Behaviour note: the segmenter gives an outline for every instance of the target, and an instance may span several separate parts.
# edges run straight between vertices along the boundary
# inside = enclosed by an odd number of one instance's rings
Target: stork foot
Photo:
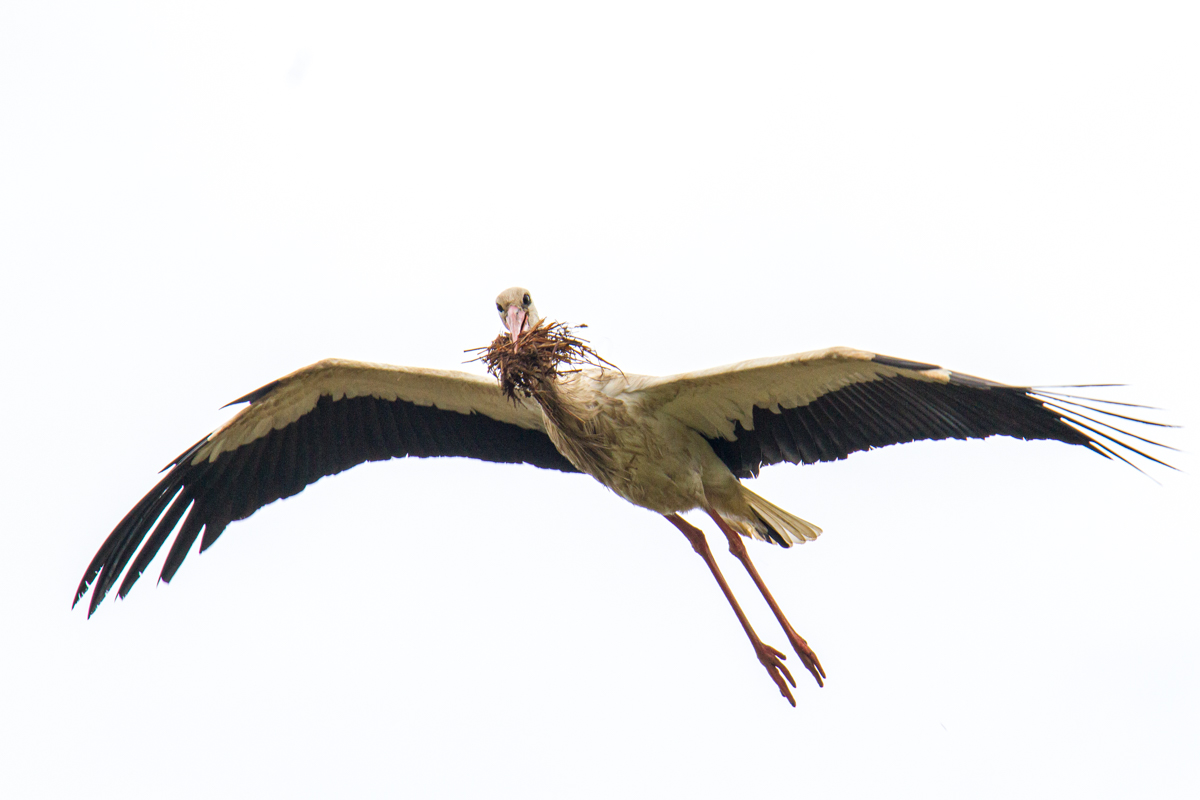
[[[815,653],[808,644],[785,620],[783,627],[791,645],[803,664],[815,679],[819,686],[823,687],[823,681],[826,675]]]
[[[786,658],[786,655],[772,647],[759,641],[752,641],[757,657],[766,669],[780,691],[792,706],[796,707],[796,702],[789,687],[795,687],[797,683],[783,662]]]

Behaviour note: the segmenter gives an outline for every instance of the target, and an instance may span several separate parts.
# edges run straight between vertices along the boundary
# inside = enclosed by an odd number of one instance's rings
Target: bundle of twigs
[[[497,378],[505,395],[515,401],[520,396],[529,397],[563,375],[578,371],[582,365],[617,368],[597,355],[587,341],[576,336],[573,328],[562,323],[543,321],[535,327],[522,333],[516,342],[512,341],[507,333],[500,334],[487,348],[474,348],[465,352],[480,352],[473,361],[483,361],[489,373]]]

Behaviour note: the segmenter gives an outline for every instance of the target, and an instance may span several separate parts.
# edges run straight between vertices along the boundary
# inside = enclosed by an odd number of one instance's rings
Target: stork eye
[[[498,312],[502,314],[504,313],[504,309],[500,303],[497,303],[496,306]]]
[[[527,293],[523,297],[523,304],[527,306],[531,304],[531,296]]]

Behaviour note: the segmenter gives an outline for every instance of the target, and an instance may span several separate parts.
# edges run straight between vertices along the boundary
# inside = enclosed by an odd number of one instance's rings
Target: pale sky
[[[10,2],[0,6],[0,261],[3,265],[4,580],[0,582],[0,795],[7,797],[922,797],[1193,797],[1200,793],[1200,544],[1193,456],[1167,453],[1186,473],[1138,472],[1068,445],[1001,440],[907,444],[816,467],[769,467],[753,490],[826,530],[818,541],[788,550],[750,544],[758,569],[829,672],[825,689],[800,674],[796,710],[778,696],[703,564],[674,528],[582,476],[458,460],[402,460],[354,468],[231,526],[210,552],[190,555],[171,586],[154,585],[162,555],[125,601],[107,600],[92,620],[68,602],[94,550],[170,459],[230,416],[218,406],[302,365],[330,356],[453,369],[499,331],[491,300],[504,286],[526,284],[546,317],[586,324],[598,352],[630,373],[667,373],[844,344],[1012,383],[1128,383],[1101,396],[1160,407],[1168,444],[1195,451],[1200,121],[1195,6],[1184,3],[964,3],[578,4],[61,4]],[[783,650],[786,641],[709,521],[695,515],[763,639]]]

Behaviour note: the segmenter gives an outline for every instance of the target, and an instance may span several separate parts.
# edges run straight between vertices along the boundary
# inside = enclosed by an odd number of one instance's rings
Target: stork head
[[[510,334],[511,339],[515,344],[520,334],[536,326],[541,320],[528,290],[522,287],[511,287],[500,293],[496,299],[496,307],[503,324]]]

